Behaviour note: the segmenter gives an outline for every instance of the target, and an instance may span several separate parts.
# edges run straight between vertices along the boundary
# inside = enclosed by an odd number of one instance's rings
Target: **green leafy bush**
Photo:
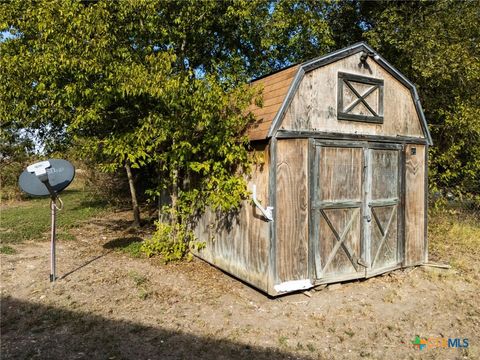
[[[153,236],[142,244],[141,250],[145,253],[148,258],[157,255],[162,256],[165,262],[179,260],[184,258],[191,259],[190,249],[201,249],[204,245],[196,240],[192,230],[188,229],[185,225],[179,223],[171,224],[156,221],[156,231]]]

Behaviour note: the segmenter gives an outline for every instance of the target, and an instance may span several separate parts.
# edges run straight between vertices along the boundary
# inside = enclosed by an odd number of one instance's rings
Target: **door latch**
[[[371,222],[371,216],[369,215],[365,215],[364,218],[367,222]]]

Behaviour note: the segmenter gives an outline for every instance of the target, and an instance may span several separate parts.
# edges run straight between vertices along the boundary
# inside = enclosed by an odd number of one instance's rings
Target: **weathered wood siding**
[[[276,216],[275,220],[276,232],[275,246],[276,250],[276,283],[294,280],[301,280],[308,279],[308,207],[309,203],[308,194],[308,139],[290,139],[288,140],[278,140],[277,145],[276,188]]]
[[[224,214],[216,214],[208,210],[201,218],[195,231],[197,238],[205,242],[206,247],[195,254],[210,263],[235,276],[267,292],[268,288],[268,274],[270,239],[270,226],[250,200],[245,200],[238,213],[228,216]],[[263,158],[259,164],[255,166],[248,185],[250,190],[254,183],[257,187],[257,197],[265,206],[269,204],[268,194],[269,166],[268,145],[259,145],[255,150],[258,157]]]
[[[306,73],[300,84],[298,89],[281,122],[280,129],[291,130],[317,131],[337,133],[362,134],[363,135],[404,136],[424,138],[421,126],[410,91],[402,84],[380,66],[372,58],[368,60],[369,68],[359,67],[361,52]],[[384,94],[383,107],[384,119],[383,124],[379,124],[345,120],[337,120],[337,85],[339,72],[359,75],[382,80],[384,81]],[[378,107],[374,96],[369,96],[368,101],[374,107]],[[357,89],[361,94],[363,89]],[[344,100],[348,103],[348,97]]]
[[[423,263],[425,260],[426,251],[425,246],[425,200],[425,146],[421,145],[407,145],[405,149],[405,243],[405,265],[413,265]],[[415,150],[415,154],[411,153]]]
[[[400,150],[390,149],[369,149],[369,179],[368,183],[369,187],[367,198],[370,219],[366,233],[369,239],[369,253],[367,258],[370,265],[369,272],[374,272],[399,265],[399,247],[402,240],[399,236],[399,232],[398,225],[399,221],[400,185]]]
[[[363,195],[363,149],[358,147],[326,146],[317,147],[314,165],[313,191],[314,195],[312,207],[313,242],[315,255],[316,278],[326,282],[340,278],[352,278],[365,275],[362,267],[360,268],[357,261],[361,255],[361,221],[362,217],[361,210]]]

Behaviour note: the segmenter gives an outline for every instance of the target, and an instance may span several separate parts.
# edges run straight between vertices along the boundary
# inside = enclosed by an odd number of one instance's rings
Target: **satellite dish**
[[[75,174],[75,170],[72,164],[66,160],[58,159],[48,159],[50,160],[38,162],[28,166],[26,170],[22,172],[19,178],[19,185],[22,190],[28,194],[34,196],[51,196],[51,202],[50,206],[51,210],[51,261],[50,282],[56,281],[56,210],[61,210],[63,207],[63,203],[57,195],[73,181]],[[57,201],[59,202],[60,206],[57,206]]]
[[[39,197],[44,196],[54,196],[51,191],[53,190],[56,195],[67,187],[73,181],[75,174],[74,166],[68,161],[60,159],[50,159],[46,161],[39,162],[29,166],[20,176],[19,181],[19,185],[22,190],[23,191],[30,195]]]

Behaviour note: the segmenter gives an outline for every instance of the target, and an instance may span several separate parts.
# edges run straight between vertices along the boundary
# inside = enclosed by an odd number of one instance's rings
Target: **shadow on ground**
[[[295,355],[268,348],[253,347],[227,340],[202,337],[186,333],[141,325],[128,321],[113,320],[96,315],[57,308],[19,300],[4,296],[1,300],[1,331],[2,335],[1,348],[2,359],[197,359],[303,359]]]
[[[112,252],[114,250],[110,250],[110,251],[104,253],[96,256],[88,260],[79,266],[67,272],[58,279],[64,279],[74,273],[78,271],[96,261],[102,258]]]
[[[97,226],[104,227],[110,231],[116,232],[120,232],[127,231],[134,232],[138,229],[132,228],[132,221],[131,221],[124,219],[106,219],[108,220],[102,219],[94,219],[89,221],[89,224]]]
[[[143,241],[144,240],[140,237],[136,236],[129,236],[125,237],[122,237],[114,239],[103,244],[103,248],[115,250],[116,249],[122,249],[126,248],[135,243],[138,243]]]

